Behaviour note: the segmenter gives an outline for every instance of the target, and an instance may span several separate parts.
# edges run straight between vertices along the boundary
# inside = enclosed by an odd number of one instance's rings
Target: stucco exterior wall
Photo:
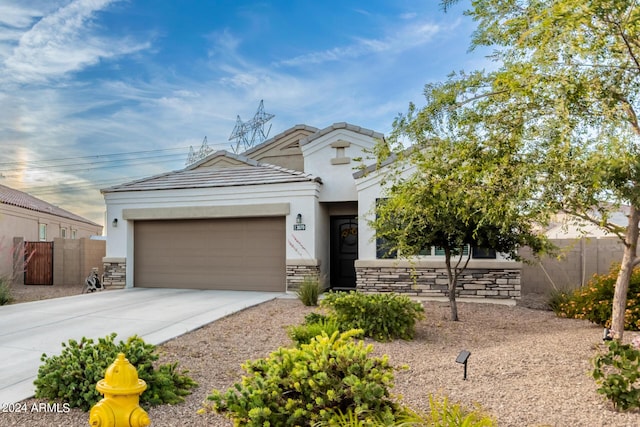
[[[319,202],[342,202],[359,200],[353,175],[354,168],[358,165],[353,159],[364,156],[363,150],[372,148],[375,144],[375,139],[371,136],[364,135],[345,128],[336,130],[318,137],[307,143],[303,142],[301,147],[304,158],[304,171],[313,175],[321,177],[323,184],[319,197]]]
[[[97,226],[82,222],[41,212],[34,211],[5,204],[0,204],[0,275],[10,275],[13,270],[12,250],[14,237],[19,237],[26,241],[39,241],[39,224],[46,224],[47,230],[46,241],[52,241],[56,238],[61,238],[61,229],[66,229],[67,239],[71,238],[75,230],[75,239],[88,238],[102,234],[102,226]]]
[[[447,276],[444,256],[426,256],[416,257],[411,260],[397,259],[377,259],[375,231],[368,223],[375,218],[375,209],[376,200],[385,197],[385,190],[381,183],[383,176],[378,169],[356,179],[356,186],[358,193],[359,258],[356,263],[357,289],[366,292],[394,292],[423,297],[442,297],[447,295]],[[460,278],[457,290],[459,296],[472,298],[517,299],[521,297],[521,277],[522,263],[506,260],[502,254],[497,254],[495,259],[473,259]],[[399,176],[408,177],[415,169],[408,166]]]
[[[105,263],[106,268],[113,264],[113,269],[122,268],[117,266],[126,265],[126,286],[133,287],[133,232],[136,220],[127,219],[123,214],[130,210],[144,210],[161,212],[157,219],[162,219],[162,212],[170,212],[171,208],[175,208],[193,212],[204,209],[216,207],[226,208],[229,217],[239,217],[247,214],[249,208],[252,216],[263,216],[260,206],[286,205],[288,208],[285,216],[287,235],[286,259],[293,262],[302,260],[322,265],[322,260],[316,251],[318,234],[315,225],[318,221],[317,202],[321,184],[316,182],[301,182],[290,184],[255,185],[214,188],[119,192],[105,193],[105,200],[107,204],[107,224],[106,231],[108,238],[106,258],[119,260],[115,263]],[[301,214],[307,229],[302,231],[293,230],[297,214]],[[117,226],[113,226],[114,219],[118,219]]]

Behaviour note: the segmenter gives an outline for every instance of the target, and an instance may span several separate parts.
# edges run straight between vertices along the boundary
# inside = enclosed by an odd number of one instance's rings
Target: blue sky
[[[490,64],[481,52],[467,52],[474,23],[462,13],[468,3],[464,1],[445,14],[435,0],[289,1],[135,0],[1,0],[0,13],[0,183],[18,189],[102,224],[105,207],[100,188],[184,167],[190,145],[197,149],[206,135],[210,148],[231,150],[229,138],[239,114],[244,121],[251,118],[262,99],[267,113],[272,113],[270,137],[299,123],[322,128],[337,122],[347,122],[388,134],[394,118],[406,110],[410,101],[422,106],[424,83],[444,80],[451,71],[479,69]]]

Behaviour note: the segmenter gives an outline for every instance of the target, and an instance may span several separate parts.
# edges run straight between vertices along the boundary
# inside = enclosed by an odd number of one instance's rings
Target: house
[[[381,169],[367,174],[357,171],[359,164],[355,159],[363,157],[383,135],[375,131],[344,123],[336,123],[323,129],[299,124],[238,155],[221,150],[183,169],[103,189],[107,210],[107,253],[104,260],[105,282],[133,287],[156,287],[282,291],[295,289],[306,275],[317,274],[326,278],[330,288],[404,292],[413,295],[441,295],[446,288],[445,258],[437,254],[411,263],[394,259],[379,259],[374,232],[366,222],[381,192]],[[519,296],[519,264],[501,259],[493,253],[493,259],[473,259],[468,275],[464,275],[462,292],[469,296],[515,298]]]
[[[14,244],[14,239],[21,239],[22,241],[51,242],[56,238],[71,239],[80,239],[102,234],[102,226],[80,216],[25,193],[0,184],[0,276],[9,276],[13,274],[13,259],[12,255]]]

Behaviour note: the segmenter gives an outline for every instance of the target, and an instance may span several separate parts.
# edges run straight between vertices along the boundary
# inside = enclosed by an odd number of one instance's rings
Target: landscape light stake
[[[459,354],[456,359],[456,362],[464,365],[464,369],[463,380],[467,380],[467,365],[468,359],[471,353],[469,351],[463,350],[459,353]]]

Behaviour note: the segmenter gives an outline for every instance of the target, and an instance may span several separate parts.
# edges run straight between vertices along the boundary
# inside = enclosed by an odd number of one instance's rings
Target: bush
[[[597,391],[607,397],[617,409],[628,410],[640,407],[640,385],[636,383],[640,377],[640,350],[632,345],[628,344],[623,344],[616,340],[608,341],[608,352],[595,356],[592,361],[594,367],[592,375],[599,387]]]
[[[562,311],[563,304],[565,304],[569,302],[571,298],[571,294],[566,291],[562,290],[552,290],[548,297],[547,303],[550,309],[557,315]]]
[[[416,321],[424,318],[424,309],[421,303],[412,301],[408,297],[390,293],[382,294],[364,294],[353,291],[349,293],[331,293],[327,294],[321,304],[331,309],[341,329],[362,329],[365,335],[379,341],[388,341],[398,338],[408,340],[413,339]]]
[[[316,275],[317,276],[305,276],[302,283],[296,293],[301,302],[306,306],[318,306],[318,299],[322,289],[320,278]]]
[[[139,378],[146,382],[147,388],[140,397],[140,404],[147,407],[167,403],[173,404],[183,402],[185,397],[196,384],[191,378],[186,375],[188,371],[177,372],[177,363],[161,365],[158,369],[154,369],[153,364],[159,357],[155,352],[155,346],[147,343],[137,336],[130,337],[126,342],[114,343],[117,334],[113,333],[105,338],[99,338],[97,343],[84,337],[78,342],[74,340],[62,344],[63,350],[60,355],[49,357],[44,353],[41,357],[42,364],[39,368],[37,378],[34,382],[36,388],[35,397],[53,400],[61,399],[73,407],[78,407],[87,411],[99,401],[102,397],[95,387],[98,381],[104,379],[106,368],[115,361],[118,353],[124,353],[129,362],[137,368]]]
[[[429,394],[429,401],[430,409],[427,414],[420,414],[411,410],[407,409],[404,416],[402,417],[403,423],[398,425],[407,426],[455,427],[461,426],[470,427],[493,427],[498,425],[496,420],[488,414],[477,404],[472,410],[457,403],[451,403],[447,397],[436,397]]]
[[[8,304],[12,302],[13,300],[11,293],[11,292],[8,281],[4,278],[0,278],[0,306]]]
[[[472,408],[468,408],[456,403],[451,403],[447,397],[435,397],[429,394],[429,399],[430,409],[428,413],[420,413],[412,410],[406,407],[401,408],[394,424],[386,424],[381,420],[377,420],[372,424],[367,424],[359,419],[353,411],[349,410],[345,413],[332,418],[329,422],[317,422],[313,427],[363,427],[372,425],[379,426],[412,427],[428,426],[431,427],[494,427],[498,425],[496,420],[492,417],[477,404]]]
[[[594,275],[587,285],[576,290],[562,297],[556,297],[557,307],[554,312],[561,317],[584,319],[604,327],[610,327],[614,291],[616,280],[620,266],[615,264],[607,275]],[[625,330],[640,330],[640,268],[635,268],[632,274],[627,297],[627,304],[625,314]]]
[[[243,368],[247,373],[240,382],[225,392],[214,390],[208,398],[214,403],[205,406],[234,420],[234,425],[253,426],[309,426],[319,422],[326,422],[350,409],[369,426],[379,419],[388,424],[394,422],[399,407],[390,397],[389,390],[393,385],[393,368],[389,366],[387,357],[377,358],[368,357],[373,347],[351,339],[362,331],[349,331],[341,334],[336,332],[329,336],[325,333],[298,348],[280,348],[266,358],[244,363]]]
[[[311,321],[306,321],[301,325],[293,326],[289,327],[287,331],[289,336],[295,343],[296,347],[300,347],[300,345],[310,343],[311,339],[322,334],[323,332],[330,337],[335,332],[339,332],[341,331],[338,323],[336,319],[332,317],[325,317],[320,319]]]

